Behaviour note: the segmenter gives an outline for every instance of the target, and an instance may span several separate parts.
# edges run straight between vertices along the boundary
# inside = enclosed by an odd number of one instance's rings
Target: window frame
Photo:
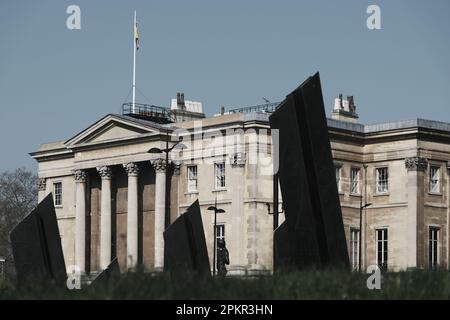
[[[429,193],[434,194],[441,194],[441,167],[437,165],[430,165],[429,170]],[[434,168],[435,169],[436,169],[437,178],[433,178],[432,172]],[[436,181],[437,189],[438,190],[433,190],[433,185],[432,187],[433,181],[434,180]]]
[[[376,240],[375,242],[376,246],[375,251],[376,249],[376,262],[381,271],[387,271],[388,269],[389,255],[389,237],[388,228],[386,227],[383,227],[375,229],[376,233]],[[379,245],[381,242],[381,252],[382,256],[380,261]],[[379,236],[381,232],[382,237],[380,240]]]
[[[440,232],[441,228],[438,226],[429,226],[428,231],[428,265],[430,269],[435,269],[439,267],[440,263]]]
[[[198,192],[198,166],[196,165],[188,165],[186,170],[187,174],[187,191],[190,193],[194,193]],[[191,179],[191,175],[190,174],[192,169],[195,169],[195,179]],[[192,188],[191,183],[193,181],[195,181],[195,188]]]
[[[225,162],[223,161],[221,162],[215,162],[214,165],[214,188],[217,189],[222,189],[226,188],[226,171]],[[222,173],[222,174],[219,179],[218,172],[218,170],[219,166],[223,166]]]
[[[336,164],[334,165],[335,169],[335,176],[338,193],[341,194],[342,192],[341,182],[342,178],[342,164]]]
[[[375,194],[380,195],[385,195],[389,194],[389,167],[387,166],[382,166],[375,168]],[[386,178],[382,180],[380,178],[380,170],[386,170]],[[382,182],[385,187],[382,191],[380,187]]]
[[[215,233],[216,233],[215,237],[216,255],[216,264],[217,266],[218,252],[218,240],[221,239],[225,240],[225,223],[217,223],[217,224],[215,227]],[[219,235],[219,230],[223,230],[222,231],[221,235]]]
[[[54,206],[58,208],[61,208],[63,205],[63,185],[62,181],[58,181],[53,181],[53,194]],[[55,192],[57,191],[57,185],[59,185],[60,186],[59,193]]]
[[[359,270],[359,257],[360,253],[359,251],[360,233],[360,229],[355,227],[356,228],[351,227],[353,228],[350,228],[350,261],[352,270],[355,271]]]
[[[361,168],[357,167],[351,167],[350,174],[350,194],[355,195],[361,195]],[[353,174],[356,170],[357,174],[356,176],[357,178],[356,183],[356,187],[357,189],[355,193],[354,191],[354,185]]]

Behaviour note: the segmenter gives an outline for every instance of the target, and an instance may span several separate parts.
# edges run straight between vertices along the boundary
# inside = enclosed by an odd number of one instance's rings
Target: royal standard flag
[[[136,21],[135,28],[135,40],[136,50],[140,49],[139,48],[139,36],[138,25]]]

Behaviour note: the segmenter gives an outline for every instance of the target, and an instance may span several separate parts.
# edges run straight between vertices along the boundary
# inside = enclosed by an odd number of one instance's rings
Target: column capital
[[[99,174],[102,179],[111,179],[112,177],[112,171],[110,167],[106,166],[100,166],[96,168]]]
[[[87,176],[86,171],[78,169],[73,171],[75,182],[80,183],[85,183],[86,181]]]
[[[161,158],[157,159],[151,160],[151,164],[152,164],[157,174],[158,173],[162,173],[166,172],[167,166],[166,160]]]
[[[46,178],[39,178],[38,181],[38,191],[45,191],[46,189]]]
[[[136,163],[132,162],[124,164],[123,165],[123,166],[129,177],[130,176],[138,176],[139,172],[139,167]]]
[[[237,167],[241,168],[245,167],[246,161],[246,153],[244,152],[236,152],[230,156],[230,161],[231,165],[233,168]]]
[[[428,166],[428,162],[426,158],[418,157],[410,157],[405,159],[405,166],[408,171],[424,171],[426,170]]]
[[[172,161],[172,162],[174,166],[173,174],[174,176],[178,176],[180,175],[180,171],[182,162],[177,160],[176,160]]]

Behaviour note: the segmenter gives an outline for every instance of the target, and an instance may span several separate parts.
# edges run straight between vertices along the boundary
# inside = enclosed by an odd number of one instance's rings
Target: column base
[[[153,272],[156,273],[160,273],[164,272],[164,267],[154,267],[154,268]]]

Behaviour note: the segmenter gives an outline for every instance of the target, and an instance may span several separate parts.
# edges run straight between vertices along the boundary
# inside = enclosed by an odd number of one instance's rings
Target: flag
[[[139,36],[138,25],[136,21],[134,33],[135,40],[136,50],[140,49],[139,48]]]

